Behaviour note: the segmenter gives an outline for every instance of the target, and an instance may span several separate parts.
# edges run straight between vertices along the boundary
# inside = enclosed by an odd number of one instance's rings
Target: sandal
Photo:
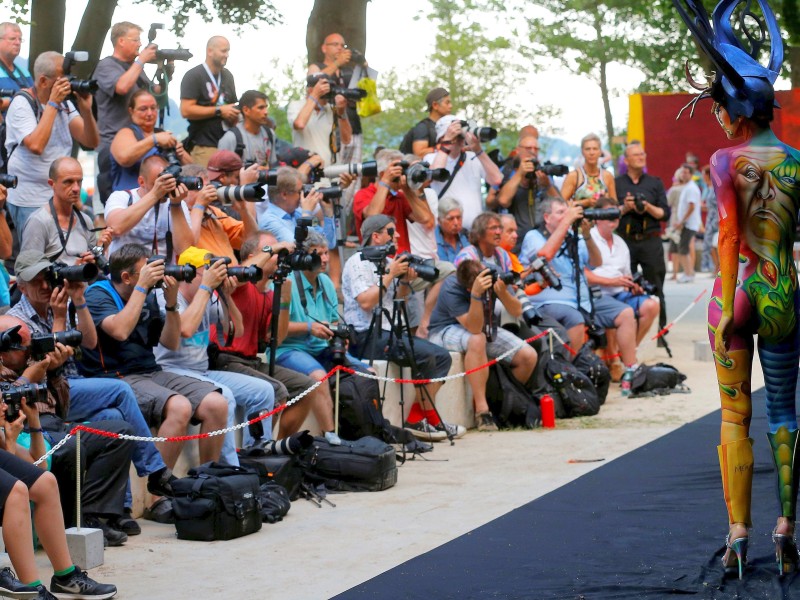
[[[166,524],[174,524],[175,520],[172,503],[170,499],[163,496],[153,503],[150,507],[145,509],[143,513],[143,518],[159,523]]]

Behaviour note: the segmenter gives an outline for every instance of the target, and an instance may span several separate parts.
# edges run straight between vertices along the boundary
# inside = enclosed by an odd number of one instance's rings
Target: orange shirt
[[[234,255],[234,249],[240,249],[244,239],[244,223],[231,217],[216,207],[210,205],[204,213],[200,236],[198,242],[198,246],[207,250],[217,256],[227,256],[233,259],[233,264],[238,264]]]

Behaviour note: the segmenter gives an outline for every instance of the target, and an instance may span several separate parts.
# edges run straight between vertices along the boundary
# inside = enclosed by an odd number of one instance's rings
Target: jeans
[[[228,427],[235,425],[235,411],[237,406],[243,407],[246,416],[263,411],[270,411],[274,406],[274,389],[267,381],[229,371],[208,370],[203,372],[169,367],[167,371],[213,383],[219,387],[223,395],[228,401]],[[236,449],[234,432],[229,432],[225,436],[221,453],[221,460],[233,465],[239,465]],[[271,439],[272,425],[272,416],[261,421],[264,428],[264,439]],[[254,441],[247,427],[242,430],[243,434],[243,446],[248,446]]]

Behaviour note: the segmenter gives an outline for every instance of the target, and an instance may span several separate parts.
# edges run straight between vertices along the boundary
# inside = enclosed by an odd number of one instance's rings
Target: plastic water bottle
[[[540,399],[540,409],[542,421],[542,426],[545,428],[555,428],[555,413],[554,400],[549,394],[545,394]]]

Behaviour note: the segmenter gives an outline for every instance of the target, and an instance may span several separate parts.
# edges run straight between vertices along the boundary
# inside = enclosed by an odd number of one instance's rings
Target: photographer
[[[22,250],[17,258],[15,266],[18,287],[22,295],[19,301],[7,314],[23,321],[34,336],[49,336],[62,332],[80,332],[81,346],[94,349],[97,343],[97,332],[85,299],[86,283],[61,280],[60,287],[53,287],[48,273],[52,267],[51,260],[38,250]],[[150,437],[150,430],[141,413],[135,396],[129,385],[121,381],[88,378],[80,375],[77,361],[71,356],[62,367],[69,388],[70,400],[67,419],[74,422],[122,419],[131,425],[136,436]],[[136,442],[132,459],[140,477],[148,476],[148,489],[156,495],[171,495],[169,483],[172,476],[152,442]],[[139,533],[138,525],[127,516],[108,522],[113,526],[128,533]],[[126,513],[132,508],[132,497],[126,495]]]
[[[96,259],[91,249],[109,245],[114,229],[105,228],[99,239],[94,230],[90,218],[80,210],[80,194],[83,178],[82,167],[78,161],[70,157],[55,159],[50,168],[48,183],[52,190],[52,196],[48,204],[35,211],[28,220],[21,244],[20,251],[34,250],[42,253],[54,261],[58,261],[70,266],[82,263],[94,263]]]
[[[431,319],[431,330],[430,341],[450,351],[463,353],[467,380],[472,390],[476,424],[479,431],[498,431],[486,402],[486,385],[489,373],[488,369],[476,369],[513,348],[520,347],[516,352],[504,358],[502,362],[511,368],[514,376],[520,383],[526,384],[537,364],[537,352],[530,346],[523,344],[517,336],[501,327],[492,332],[493,340],[488,342],[485,330],[485,311],[499,312],[499,307],[486,305],[491,299],[498,300],[512,316],[519,317],[522,312],[521,303],[500,278],[493,279],[492,273],[478,261],[467,259],[459,264],[455,277],[450,277],[445,281]]]
[[[503,168],[503,180],[497,196],[497,206],[504,208],[515,218],[518,228],[518,242],[512,251],[519,253],[521,243],[528,231],[538,226],[537,217],[537,205],[546,197],[561,197],[549,176],[540,169],[536,170],[534,165],[538,164],[539,140],[536,136],[527,135],[520,138],[516,150],[516,157]]]
[[[156,361],[166,371],[208,382],[219,387],[228,404],[227,427],[235,425],[236,407],[242,407],[246,416],[271,410],[274,405],[274,393],[271,385],[259,379],[232,372],[209,369],[208,349],[211,342],[210,332],[212,324],[216,325],[215,331],[218,340],[227,340],[227,345],[245,332],[241,314],[230,296],[237,283],[236,279],[227,275],[227,266],[222,259],[210,264],[206,261],[213,257],[207,250],[192,246],[183,252],[178,259],[178,265],[190,265],[196,268],[196,275],[192,281],[180,281],[177,299],[177,310],[180,315],[180,342],[178,348],[170,348],[160,343],[155,350]],[[221,454],[222,461],[234,465],[238,464],[234,432],[230,431],[225,436]],[[262,421],[264,429],[264,439],[271,439],[272,421],[271,417]],[[156,296],[161,309],[166,309],[167,299],[164,291],[156,290]],[[243,429],[243,447],[252,444],[253,440],[248,429]]]
[[[233,75],[225,68],[230,50],[230,42],[222,36],[213,36],[207,41],[205,62],[187,71],[181,82],[181,99],[180,108],[181,116],[189,121],[188,135],[185,141],[194,162],[206,167],[212,154],[217,151],[217,145],[224,132],[224,124],[230,127],[237,125],[240,117]]]
[[[33,86],[33,81],[27,68],[27,60],[18,61],[23,39],[21,29],[17,23],[3,22],[0,25],[0,89],[17,90]],[[5,114],[11,102],[11,98],[0,98],[0,113]]]
[[[113,187],[111,155],[111,145],[117,133],[128,125],[138,115],[130,110],[132,96],[139,90],[150,90],[150,83],[144,71],[145,64],[155,61],[157,46],[149,43],[140,53],[142,28],[130,22],[121,22],[113,25],[110,31],[110,40],[113,47],[113,53],[97,62],[93,75],[98,85],[96,96],[100,141],[98,149],[98,165],[97,190],[104,205],[113,190],[129,188]],[[157,107],[152,115],[154,123],[157,111]]]
[[[560,198],[547,198],[541,204],[543,227],[532,230],[527,234],[523,243],[520,259],[523,264],[530,264],[538,255],[550,261],[552,269],[560,275],[562,290],[549,287],[529,299],[542,315],[554,319],[567,329],[570,345],[576,352],[583,346],[586,325],[593,324],[602,328],[616,328],[622,360],[628,370],[623,381],[628,383],[636,366],[636,324],[632,308],[608,296],[603,296],[593,300],[583,272],[586,267],[595,268],[602,264],[602,255],[594,239],[589,233],[591,222],[584,218],[584,208],[578,205],[569,206]]]
[[[276,360],[278,365],[306,375],[317,381],[322,380],[336,364],[343,364],[353,369],[365,371],[362,363],[348,354],[338,356],[344,363],[337,363],[334,346],[343,352],[347,341],[336,335],[340,323],[336,291],[332,281],[325,272],[328,266],[329,252],[326,238],[318,232],[310,231],[304,245],[304,251],[311,253],[316,252],[321,260],[320,267],[313,270],[295,271],[291,277],[293,281],[289,317],[288,334],[277,349]],[[319,387],[322,391],[312,409],[317,420],[329,441],[336,444],[341,442],[334,431],[333,406],[329,385]]]
[[[115,191],[131,189],[136,186],[142,160],[154,154],[160,155],[169,161],[169,155],[174,153],[174,158],[182,164],[192,163],[191,158],[172,133],[156,127],[158,108],[155,97],[148,90],[139,90],[131,95],[127,108],[130,122],[118,130],[111,143],[110,154],[111,191]]]
[[[159,437],[184,436],[189,423],[201,423],[201,432],[212,431],[223,428],[227,422],[228,402],[218,391],[218,387],[205,382],[163,371],[154,358],[153,348],[158,344],[175,350],[180,346],[181,318],[177,310],[178,284],[174,277],[166,275],[163,259],[148,262],[149,253],[143,245],[127,244],[110,254],[110,281],[97,282],[86,292],[86,301],[97,331],[98,343],[95,349],[84,348],[81,368],[87,375],[114,379],[120,378],[132,387],[145,420],[149,426],[157,428]],[[219,459],[223,438],[216,436],[199,440],[200,463]],[[145,518],[162,522],[171,522],[172,504],[163,497],[145,511]],[[183,442],[157,442],[165,464],[173,469],[183,447]],[[161,312],[152,289],[159,281],[164,286],[165,310]]]
[[[402,335],[396,337],[392,345],[388,346],[391,325],[389,315],[384,315],[382,321],[382,331],[370,331],[374,309],[380,301],[380,287],[385,288],[382,309],[392,309],[394,298],[407,298],[412,292],[410,282],[417,276],[405,257],[394,260],[385,256],[379,256],[374,260],[365,258],[361,250],[348,259],[342,275],[342,293],[344,297],[345,321],[355,328],[357,342],[351,349],[352,355],[362,358],[386,359],[402,366],[409,366],[410,346]],[[433,402],[442,383],[430,383],[425,385],[427,396],[417,389],[416,400],[409,413],[405,425],[415,436],[428,440],[443,440],[450,434],[458,437],[465,432],[464,426],[447,424],[440,421],[432,406],[427,408],[428,396]],[[452,360],[448,351],[423,339],[415,338],[413,342],[419,373],[413,373],[412,377],[431,378],[443,377],[448,373]],[[385,215],[378,215],[367,218],[362,225],[361,231],[365,249],[371,246],[383,247],[396,242],[397,235],[393,219]]]
[[[262,168],[277,167],[278,163],[276,148],[276,137],[274,131],[269,128],[269,101],[266,95],[262,92],[254,90],[247,90],[242,95],[239,101],[239,107],[243,117],[241,122],[231,128],[223,135],[218,144],[218,149],[231,151],[235,153],[246,163],[255,164]]]
[[[34,86],[18,93],[13,100],[6,115],[6,147],[8,154],[8,172],[18,177],[18,186],[8,190],[7,208],[13,220],[18,236],[22,236],[27,218],[38,208],[45,204],[51,192],[47,184],[49,168],[55,159],[70,155],[74,141],[87,148],[95,148],[99,142],[98,127],[92,112],[92,97],[90,93],[77,92],[73,94],[69,79],[63,75],[64,57],[56,52],[44,52],[37,57],[34,66]],[[77,109],[68,98],[72,94],[77,104]]]
[[[437,139],[435,125],[440,118],[452,114],[452,101],[449,93],[445,88],[437,87],[430,91],[425,98],[429,115],[418,123],[405,134],[400,146],[400,151],[406,154],[413,154],[422,159],[427,155],[434,152]]]
[[[45,587],[39,578],[34,549],[32,524],[55,574],[49,587],[54,591],[68,590],[80,592],[83,598],[110,598],[116,595],[116,587],[110,584],[101,584],[89,578],[87,573],[73,564],[66,539],[64,518],[60,502],[60,492],[56,478],[52,473],[30,463],[45,453],[46,447],[37,409],[29,406],[23,398],[19,417],[10,423],[6,418],[8,405],[0,399],[0,426],[4,430],[0,440],[0,518],[7,554],[19,580],[8,567],[0,570],[0,594],[11,597],[25,597],[51,600],[55,598]],[[21,438],[26,438],[29,449],[17,446]],[[22,433],[23,424],[27,421],[28,433]]]
[[[293,145],[305,148],[321,156],[326,167],[336,163],[341,147],[351,143],[352,135],[352,128],[347,115],[347,101],[342,95],[336,95],[332,107],[327,98],[330,92],[331,80],[327,74],[310,75],[307,82],[307,95],[305,100],[291,102],[287,108],[287,117],[293,128]]]
[[[108,546],[120,546],[127,540],[127,535],[111,526],[111,522],[122,518],[126,487],[134,445],[131,440],[111,439],[97,435],[81,436],[81,462],[85,461],[84,469],[76,469],[76,451],[77,437],[71,438],[52,455],[51,470],[59,482],[62,509],[67,525],[75,523],[74,496],[76,472],[81,472],[82,481],[81,492],[82,526],[101,528]],[[41,359],[37,360],[31,354],[31,330],[17,318],[6,315],[0,317],[0,331],[19,326],[18,334],[22,345],[0,353],[0,382],[28,385],[29,411],[32,422],[27,431],[32,434],[40,433],[51,447],[64,438],[72,427],[66,422],[71,401],[69,388],[63,376],[61,367],[73,354],[72,348],[59,343]],[[133,428],[120,418],[89,423],[90,427],[118,434],[133,435]],[[45,384],[45,390],[31,391],[38,384]],[[39,427],[35,422],[38,415]]]
[[[281,251],[293,252],[295,247],[293,242],[278,242],[270,232],[261,231],[243,243],[241,251],[242,261],[262,269],[265,276],[258,282],[250,281],[237,287],[231,295],[242,316],[242,321],[248,324],[242,336],[233,339],[231,344],[218,347],[212,344],[210,352],[210,366],[215,369],[248,375],[269,382],[273,387],[276,405],[281,405],[312,387],[315,381],[308,376],[274,364],[274,377],[269,375],[269,364],[261,361],[258,355],[269,345],[271,330],[274,291],[268,288],[277,269],[278,257]],[[294,404],[281,411],[277,439],[283,439],[299,430],[311,407],[325,402],[325,385],[308,394],[308,399]],[[277,331],[277,342],[279,347],[288,332],[289,314],[292,287],[292,277],[282,283]]]
[[[435,231],[439,259],[448,262],[454,263],[455,258],[462,249],[469,245],[468,232],[463,226],[463,209],[459,201],[451,197],[445,197],[440,200],[437,208],[439,223]]]
[[[659,329],[663,329],[667,323],[666,304],[663,292],[663,288],[666,275],[666,268],[661,238],[661,223],[669,221],[671,212],[667,202],[665,190],[660,179],[645,172],[646,162],[646,154],[643,147],[638,143],[631,143],[625,148],[624,161],[628,172],[615,178],[617,196],[620,201],[622,214],[617,232],[627,245],[631,255],[631,271],[636,272],[641,268],[644,278],[654,285],[660,302]]]
[[[502,182],[503,176],[499,169],[483,150],[479,139],[471,132],[462,130],[461,120],[451,115],[440,117],[436,124],[437,152],[427,155],[424,159],[433,169],[445,167],[451,175],[447,182],[433,182],[431,187],[439,197],[450,196],[457,198],[462,204],[464,210],[463,219],[465,227],[470,228],[474,218],[484,210],[484,203],[482,197],[482,179],[490,185],[498,185]]]
[[[114,192],[106,203],[105,213],[107,225],[113,229],[114,235],[109,248],[110,254],[127,243],[139,243],[151,248],[153,253],[164,252],[177,255],[192,244],[192,236],[189,224],[190,217],[188,208],[183,200],[188,195],[188,188],[183,184],[178,182],[175,176],[165,172],[168,163],[161,157],[154,155],[142,161],[138,180],[139,188]]]

